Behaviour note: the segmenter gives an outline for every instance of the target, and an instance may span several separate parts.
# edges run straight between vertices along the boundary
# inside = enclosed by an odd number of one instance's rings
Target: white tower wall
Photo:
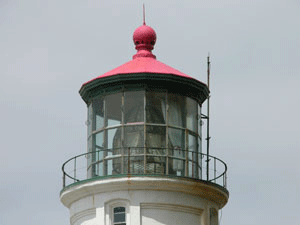
[[[114,225],[113,220],[113,208],[118,207],[125,207],[126,225],[181,225],[185,224],[190,225],[218,225],[218,215],[211,212],[217,212],[226,202],[228,197],[226,193],[217,187],[213,187],[202,182],[197,182],[184,179],[145,177],[125,177],[123,178],[115,178],[90,182],[74,186],[64,191],[61,196],[61,200],[70,210],[70,225]]]

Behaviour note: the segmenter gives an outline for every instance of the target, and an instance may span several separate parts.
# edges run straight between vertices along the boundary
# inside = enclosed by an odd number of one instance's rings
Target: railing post
[[[198,179],[202,180],[202,154],[198,152],[197,154],[198,160],[197,165],[198,175]]]
[[[97,162],[95,166],[98,167],[97,170],[97,174],[99,177],[100,171],[99,160],[100,156],[99,158],[100,154],[100,151],[102,150],[98,150],[97,153],[98,156],[96,158],[96,162]]]
[[[75,157],[74,162],[74,184],[76,181],[76,158],[78,157]]]
[[[168,175],[169,173],[169,148],[166,148],[166,166],[165,170],[166,168],[165,174]]]
[[[187,148],[184,150],[185,154],[185,175],[187,178],[189,174],[188,173],[188,168],[189,170],[188,165],[189,161],[188,160],[188,153]]]
[[[130,148],[128,148],[128,169],[127,173],[130,174]]]
[[[121,154],[121,174],[124,174],[124,148],[122,148],[124,147],[120,148]]]
[[[214,156],[214,174],[215,184],[216,182],[216,158]]]

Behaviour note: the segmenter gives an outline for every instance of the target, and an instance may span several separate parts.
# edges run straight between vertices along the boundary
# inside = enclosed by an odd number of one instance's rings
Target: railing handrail
[[[164,155],[161,155],[145,153],[130,155],[132,154],[121,154],[108,156],[108,158],[104,158],[104,155],[102,160],[98,160],[94,162],[91,162],[89,166],[86,166],[86,169],[92,165],[96,165],[104,160],[106,160],[124,157],[146,156],[161,157],[167,157],[171,159],[176,159],[184,161],[190,161],[197,162],[194,160],[184,158],[180,158],[169,154],[167,152],[172,151],[181,151],[187,153],[192,153],[200,156],[202,161],[207,155],[207,154],[197,152],[180,148],[178,149],[171,148],[151,147],[120,147],[122,148],[101,149],[96,151],[83,153],[75,156],[69,159],[62,165],[63,179],[63,188],[68,185],[65,185],[67,176],[70,179],[75,183],[86,179],[81,179],[76,178],[76,175],[74,177],[65,171],[65,166],[74,160],[74,173],[76,174],[76,162],[77,158],[86,157],[91,154],[97,154],[101,152],[112,152],[116,150],[126,149],[130,150],[135,149],[147,149],[166,150],[166,152]],[[223,184],[222,186],[226,188],[227,183],[226,178],[227,180],[227,167],[226,163],[222,160],[214,156],[208,155],[209,160],[214,160],[214,166],[215,170],[214,172],[216,175],[216,162],[217,162],[224,166],[224,171],[217,176],[215,175],[212,179],[206,180],[208,179],[201,179],[193,177],[188,177],[215,183],[223,176]],[[199,165],[199,161],[197,167],[201,172],[204,168],[205,170],[205,166]],[[119,173],[125,175],[130,173]],[[204,162],[208,163],[207,160],[204,160]],[[183,176],[177,176],[180,177],[185,177]],[[162,175],[161,173],[157,175]],[[169,175],[168,173],[164,175]]]

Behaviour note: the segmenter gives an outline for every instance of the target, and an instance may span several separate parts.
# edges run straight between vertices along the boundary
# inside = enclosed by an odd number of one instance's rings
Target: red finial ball
[[[134,31],[133,38],[134,44],[136,45],[136,49],[145,48],[151,50],[152,50],[155,44],[156,40],[156,34],[154,30],[149,26],[145,25],[143,25],[139,27]]]

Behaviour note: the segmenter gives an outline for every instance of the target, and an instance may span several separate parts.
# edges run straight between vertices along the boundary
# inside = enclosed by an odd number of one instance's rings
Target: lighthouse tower
[[[156,32],[144,23],[134,31],[133,40],[137,51],[132,60],[94,79],[83,84],[79,92],[88,107],[87,129],[87,152],[70,159],[63,164],[63,188],[60,195],[61,202],[70,210],[70,225],[208,225],[219,225],[218,213],[228,201],[229,194],[226,188],[226,177],[227,167],[223,161],[202,151],[203,139],[202,135],[203,121],[209,117],[201,112],[203,105],[209,96],[209,90],[207,85],[157,60],[152,53],[156,40]]]

